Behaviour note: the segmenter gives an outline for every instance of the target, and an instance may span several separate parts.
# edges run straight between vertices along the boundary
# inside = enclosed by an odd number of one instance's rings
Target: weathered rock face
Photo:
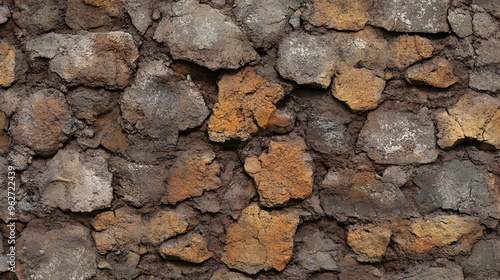
[[[65,0],[44,0],[40,1],[36,0],[15,0],[14,3],[15,7],[13,15],[13,18],[17,25],[24,29],[29,29],[38,32],[46,32],[51,30],[64,21],[63,10]]]
[[[350,228],[347,237],[347,242],[356,255],[355,258],[361,262],[379,262],[385,253],[391,237],[392,232],[389,228],[382,226],[369,225],[365,226],[355,226]]]
[[[111,89],[118,89],[123,88],[129,84],[133,69],[135,69],[138,56],[138,51],[131,34],[120,31],[105,33],[89,33],[85,35],[75,35],[51,33],[42,36],[28,41],[26,45],[27,50],[31,59],[40,58],[45,58],[50,60],[50,70],[56,73],[65,81],[71,85],[102,86]]]
[[[499,83],[500,71],[498,65],[500,63],[499,54],[500,40],[494,37],[484,40],[478,39],[475,45],[474,68],[473,72],[470,74],[469,85],[472,88],[476,90],[485,91],[498,92],[500,89],[500,81]]]
[[[27,146],[33,150],[37,155],[47,157],[56,153],[58,149],[62,147],[64,142],[67,140],[72,131],[72,125],[73,121],[64,95],[59,91],[51,89],[37,91],[29,98],[24,100],[21,105],[21,109],[13,116],[13,120],[10,125],[10,130],[14,141],[18,144]]]
[[[65,223],[59,228],[50,229],[44,226],[43,221],[37,220],[31,222],[23,231],[21,238],[18,241],[16,256],[19,261],[16,267],[16,274],[21,279],[52,279],[56,280],[71,279],[91,279],[95,277],[97,271],[96,262],[97,255],[91,238],[89,229],[80,224],[71,224]]]
[[[267,49],[277,42],[288,25],[288,20],[293,11],[300,7],[300,0],[280,0],[271,2],[263,0],[238,0],[234,2],[233,12],[236,17],[236,19],[246,25],[250,31],[250,38],[256,47]]]
[[[4,43],[0,43],[0,86],[5,87],[9,87],[15,80],[15,73],[16,57],[14,48]]]
[[[170,204],[175,204],[178,202],[192,197],[201,196],[204,191],[215,190],[221,186],[221,181],[219,177],[221,167],[215,159],[216,156],[214,152],[209,150],[197,150],[181,153],[170,169],[166,183],[166,189],[162,200]]]
[[[375,162],[383,164],[391,164],[404,165],[416,163],[430,163],[437,159],[438,153],[436,149],[433,123],[424,116],[420,116],[405,112],[380,112],[376,111],[368,115],[368,119],[363,128],[359,137],[358,144]]]
[[[252,279],[252,278],[244,274],[236,272],[231,271],[226,268],[221,268],[209,279],[212,280],[248,280]]]
[[[208,131],[211,140],[217,142],[223,142],[233,139],[246,141],[261,128],[267,127],[271,117],[276,111],[275,104],[284,97],[284,90],[280,85],[269,82],[254,72],[253,68],[247,67],[238,72],[224,75],[218,83],[219,91],[219,95],[217,103],[213,109],[213,114],[209,120]]]
[[[123,16],[123,12],[120,6],[121,1],[98,1],[76,0],[68,0],[67,3],[65,17],[65,22],[72,30],[87,30],[113,24],[115,17]]]
[[[320,271],[338,271],[338,264],[340,253],[340,246],[333,241],[327,234],[318,230],[315,230],[303,240],[303,245],[299,247],[296,253],[296,260],[300,266],[311,272]]]
[[[446,149],[452,148],[465,140],[472,139],[479,142],[479,147],[498,149],[500,148],[500,99],[483,94],[484,95],[467,95],[462,97],[449,111],[440,113],[436,117],[438,132],[437,136],[439,138],[437,142],[440,147]]]
[[[107,112],[111,109],[114,104],[111,102],[113,93],[112,93],[103,89],[92,88],[86,87],[78,87],[70,92],[68,100],[69,104],[73,107],[75,112],[75,116],[79,119],[83,119],[90,123],[95,122],[98,117],[103,114]]]
[[[253,157],[245,159],[245,170],[250,176],[254,178],[259,196],[259,200],[260,204],[266,207],[284,206],[290,199],[304,199],[312,193],[313,176],[312,157],[305,151],[306,147],[304,140],[297,136],[280,136],[271,141],[269,152],[261,155],[257,158]]]
[[[170,69],[166,67],[162,61],[158,60],[141,65],[134,84],[126,90],[121,101],[121,107],[123,118],[126,122],[125,129],[132,131],[137,131],[141,134],[149,137],[158,140],[166,146],[174,146],[177,142],[179,131],[183,131],[201,125],[209,113],[203,98],[193,82],[186,80],[182,80],[176,81],[173,73]]]
[[[427,85],[439,88],[446,88],[458,82],[458,78],[453,74],[453,70],[450,64],[446,59],[442,58],[436,58],[432,60],[418,65],[413,66],[407,70],[405,74],[407,81],[412,84],[419,85]]]
[[[193,263],[201,263],[208,259],[212,257],[213,254],[207,249],[207,244],[202,235],[194,233],[189,233],[189,234],[173,239],[167,241],[160,246],[159,250],[162,257],[167,259],[176,260],[181,260]]]
[[[482,240],[477,242],[472,251],[472,254],[465,261],[461,263],[465,275],[474,279],[494,279],[500,277],[500,241],[496,240]]]
[[[367,1],[359,0],[352,1],[344,0],[339,1],[325,0],[312,0],[307,6],[306,12],[301,17],[316,26],[324,26],[328,28],[332,28],[338,30],[345,30],[356,31],[364,28],[365,24],[370,20],[370,15],[369,11],[373,4]]]
[[[310,116],[307,120],[307,127],[306,131],[307,137],[307,141],[310,147],[315,150],[322,153],[329,153],[347,150],[346,129],[344,125],[335,119],[321,116]]]
[[[229,268],[234,269],[250,274],[255,274],[262,270],[268,271],[273,268],[281,272],[290,260],[292,255],[293,245],[293,237],[299,222],[298,216],[293,214],[284,214],[274,215],[253,205],[244,210],[237,224],[232,225],[228,230],[222,260]]]
[[[464,275],[461,267],[457,265],[450,262],[440,263],[437,262],[433,264],[424,264],[413,267],[406,273],[400,273],[394,276],[392,279],[399,280],[419,280],[432,279],[455,280],[464,280]]]
[[[70,147],[60,151],[48,162],[46,171],[41,176],[40,181],[43,187],[42,201],[45,205],[75,212],[88,212],[109,207],[113,196],[113,189],[111,185],[112,175],[108,170],[108,163],[109,155],[101,150],[88,150],[84,153],[76,149]]]
[[[500,217],[500,205],[494,198],[494,193],[489,191],[495,187],[489,184],[487,174],[477,169],[472,163],[468,162],[453,161],[446,163],[436,170],[425,168],[419,169],[413,181],[421,190],[417,196],[416,200],[422,210],[430,212],[438,208],[454,210],[481,217]]]
[[[212,70],[221,69],[236,69],[252,61],[258,60],[259,56],[250,44],[248,40],[235,23],[226,18],[223,14],[207,5],[198,3],[198,1],[190,0],[182,0],[166,8],[168,16],[164,18],[156,30],[154,38],[159,42],[167,45],[174,59],[182,59],[194,62]]]
[[[463,38],[472,35],[473,31],[472,22],[472,18],[469,12],[466,10],[456,9],[458,10],[449,10],[448,15],[448,20],[453,31],[458,37]]]
[[[11,16],[11,14],[10,9],[6,6],[0,6],[0,24],[2,24],[8,21],[8,20]]]
[[[418,36],[413,36],[403,35],[398,37],[395,41],[390,44],[391,58],[392,63],[399,69],[404,69],[413,64],[424,59],[430,58],[433,54],[434,48],[429,40],[425,38]]]
[[[476,240],[482,236],[482,230],[477,219],[468,217],[450,216],[440,216],[425,220],[420,219],[414,220],[408,224],[397,225],[393,231],[393,235],[392,239],[398,252],[410,258],[421,259],[429,259],[433,257],[429,254],[443,254],[447,256],[453,256],[463,252],[469,251]]]

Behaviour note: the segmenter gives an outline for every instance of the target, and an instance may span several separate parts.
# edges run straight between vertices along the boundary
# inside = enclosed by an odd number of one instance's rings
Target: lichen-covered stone
[[[24,29],[33,30],[37,32],[48,32],[64,22],[64,13],[65,1],[61,0],[15,0],[14,2],[15,8],[12,16],[16,24]]]
[[[453,31],[458,37],[463,38],[472,35],[473,31],[472,18],[468,10],[457,9],[455,10],[449,10],[448,15],[448,20]]]
[[[253,48],[247,38],[234,22],[227,18],[219,11],[205,4],[200,4],[194,0],[181,0],[169,6],[166,11],[167,15],[163,18],[155,32],[154,38],[155,40],[168,46],[170,53],[174,59],[182,59],[190,61],[206,67],[212,70],[223,69],[236,69],[252,61],[258,60],[259,56]]]
[[[368,115],[368,119],[360,133],[358,144],[375,162],[383,164],[390,164],[405,165],[417,163],[428,163],[436,161],[438,154],[435,143],[434,126],[431,120],[427,120],[425,116],[421,116],[406,112],[380,112],[376,111]]]
[[[405,72],[405,76],[408,82],[415,85],[427,85],[439,88],[447,88],[459,81],[458,79],[453,73],[453,69],[447,59],[441,58],[436,58],[432,60],[421,64],[415,65],[411,67]]]
[[[255,46],[265,49],[269,48],[280,39],[288,24],[288,20],[293,11],[300,7],[300,0],[279,0],[275,1],[257,0],[236,0],[233,7],[233,12],[237,20],[246,25],[250,31],[249,36]]]
[[[393,64],[399,69],[404,69],[413,64],[424,59],[432,57],[434,49],[429,39],[418,36],[401,35],[395,41],[390,44],[390,50],[391,54],[390,59]]]
[[[120,31],[105,33],[89,33],[82,35],[76,35],[51,33],[26,41],[26,48],[31,59],[40,58],[45,58],[50,60],[50,69],[57,74],[70,85],[102,86],[111,89],[120,89],[126,87],[129,83],[139,55],[138,51],[131,34]]]
[[[259,196],[259,200],[260,204],[266,207],[284,206],[290,199],[304,199],[310,195],[312,191],[313,179],[313,167],[312,156],[306,152],[306,145],[304,140],[297,136],[280,136],[273,139],[270,144],[269,152],[258,157],[250,157],[245,160],[245,170],[250,176],[254,178]]]
[[[392,233],[389,227],[375,225],[371,225],[354,226],[349,228],[347,239],[347,243],[356,254],[355,258],[361,262],[380,262],[385,253]]]
[[[346,128],[343,124],[334,118],[313,115],[307,118],[307,126],[306,130],[307,138],[307,142],[313,150],[323,153],[329,153],[341,151],[345,151],[347,148]]]
[[[194,233],[189,233],[189,234],[173,239],[171,239],[163,243],[159,248],[160,255],[164,258],[171,260],[181,260],[193,263],[201,263],[208,259],[212,257],[213,254],[207,249],[207,243],[201,234]]]
[[[111,185],[112,179],[112,175],[108,170],[108,164],[109,155],[102,150],[88,150],[84,152],[69,147],[59,151],[47,164],[47,170],[41,176],[40,181],[43,187],[42,201],[45,205],[75,212],[90,212],[98,209],[102,209],[110,206],[113,195],[113,189]]]
[[[500,277],[500,240],[481,240],[474,245],[471,255],[464,261],[460,264],[463,268],[464,274],[472,279],[495,279]]]
[[[15,51],[13,47],[9,45],[4,43],[0,43],[0,87],[9,87],[15,80],[15,74],[16,58]]]
[[[438,132],[438,144],[441,148],[448,149],[452,148],[467,139],[473,139],[480,142],[480,149],[482,144],[486,144],[488,148],[500,149],[500,99],[484,94],[476,96],[472,95],[467,95],[463,97],[450,109],[441,113],[436,116]]]
[[[332,87],[332,95],[341,101],[345,102],[350,109],[355,112],[360,111],[372,110],[378,107],[378,102],[385,87],[385,80],[380,78],[372,71],[361,68],[341,67],[334,79]]]
[[[419,219],[413,220],[409,223],[405,222],[394,227],[392,239],[395,245],[396,250],[409,258],[420,259],[432,259],[431,254],[436,253],[444,254],[448,256],[453,256],[470,250],[477,239],[482,236],[482,229],[477,219],[468,217],[452,216],[439,216],[429,219]]]
[[[78,279],[85,280],[94,278],[97,272],[96,261],[97,255],[91,238],[89,229],[78,223],[74,224],[64,223],[59,227],[48,229],[41,220],[35,220],[30,222],[24,230],[16,245],[16,275],[21,279],[51,279],[55,280]]]
[[[272,115],[276,112],[275,104],[284,97],[284,90],[280,85],[272,83],[255,73],[252,68],[247,67],[240,71],[235,73],[225,74],[218,83],[219,91],[218,103],[213,107],[213,114],[209,121],[208,132],[211,140],[217,142],[224,142],[231,139],[246,141],[261,128],[266,128]]]
[[[338,30],[356,31],[364,28],[365,24],[371,19],[370,10],[373,4],[369,1],[361,0],[312,0],[306,7],[306,12],[303,14],[302,18],[316,26],[324,26],[328,28],[332,28]]]
[[[223,255],[221,260],[230,268],[235,269],[250,274],[255,274],[262,270],[268,271],[273,268],[279,271],[283,270],[291,259],[293,248],[293,238],[299,222],[298,216],[294,214],[281,214],[275,215],[260,209],[255,204],[246,208],[242,213],[237,223],[229,227],[227,231],[226,242]]]
[[[21,107],[13,117],[9,129],[15,143],[19,145],[24,145],[29,147],[38,155],[46,157],[50,156],[56,153],[58,149],[62,147],[64,143],[68,138],[72,131],[72,125],[73,121],[69,107],[63,94],[56,90],[50,89],[47,89],[36,92],[27,99],[22,102]]]
[[[210,150],[196,150],[192,151],[181,153],[174,163],[170,168],[166,182],[166,189],[162,200],[170,204],[175,204],[186,199],[202,195],[204,191],[215,190],[221,186],[221,181],[219,177],[221,167],[215,159],[216,156],[214,152]]]

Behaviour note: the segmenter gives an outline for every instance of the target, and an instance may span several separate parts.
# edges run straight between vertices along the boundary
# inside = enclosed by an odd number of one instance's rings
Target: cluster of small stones
[[[0,131],[1,233],[9,236],[6,187],[8,165],[16,168],[17,263],[14,274],[4,262],[8,246],[5,238],[0,244],[0,279],[84,280],[89,279],[208,279],[212,280],[243,279],[339,279],[464,280],[500,279],[500,2],[496,0],[178,0],[0,0]]]

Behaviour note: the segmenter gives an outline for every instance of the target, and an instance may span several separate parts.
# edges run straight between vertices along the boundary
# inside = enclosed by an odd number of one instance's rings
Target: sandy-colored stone
[[[390,45],[391,56],[390,57],[393,64],[399,69],[404,69],[413,64],[424,59],[432,57],[434,49],[429,39],[418,36],[413,36],[403,35],[398,37],[396,41],[392,42]]]
[[[290,199],[304,199],[310,195],[312,191],[313,179],[313,163],[312,156],[306,152],[306,145],[304,140],[297,136],[278,136],[271,141],[268,154],[262,154],[258,158],[254,157],[245,159],[245,171],[254,178],[259,196],[259,200],[260,204],[266,207],[284,206]]]
[[[160,246],[159,249],[160,254],[163,258],[171,260],[181,260],[193,263],[201,263],[208,259],[212,257],[213,253],[207,250],[207,243],[203,236],[199,234],[190,232],[189,234],[173,239],[167,241]]]
[[[50,156],[56,153],[58,149],[62,147],[64,142],[67,140],[72,131],[72,125],[73,121],[69,107],[64,96],[61,92],[51,89],[46,89],[37,92],[32,95],[21,104],[21,109],[13,116],[9,129],[15,143],[19,145],[24,145],[29,147],[38,155],[46,157]]]
[[[9,87],[15,80],[15,68],[16,62],[15,51],[13,47],[8,45],[4,43],[0,43],[0,86],[5,87]]]
[[[285,214],[273,215],[266,211],[260,209],[256,204],[248,207],[243,211],[238,223],[234,224],[228,229],[226,239],[226,244],[223,255],[221,260],[230,268],[235,269],[250,274],[255,274],[262,270],[268,271],[273,268],[279,271],[283,270],[291,259],[293,248],[293,238],[299,222],[299,217],[294,214]]]
[[[494,149],[500,149],[500,98],[483,94],[478,96],[471,95],[467,95],[463,97],[450,109],[437,115],[436,117],[438,132],[438,145],[444,149],[450,149],[454,147],[465,140],[472,139],[479,142],[479,148]]]
[[[370,19],[369,9],[373,6],[370,1],[362,0],[314,0],[307,5],[306,13],[303,13],[302,18],[308,21],[315,26],[324,26],[328,28],[332,28],[338,30],[343,30],[356,31],[364,28],[365,25]]]
[[[405,73],[405,77],[410,84],[419,85],[427,85],[439,88],[447,88],[459,81],[458,79],[453,73],[453,69],[447,59],[441,58],[436,58],[432,60],[421,64],[410,67]]]
[[[383,256],[390,241],[390,238],[392,234],[391,230],[385,226],[371,225],[354,226],[349,228],[347,239],[347,243],[356,254],[355,258],[361,262],[377,262],[381,261]]]
[[[209,121],[208,129],[210,140],[217,142],[224,142],[231,139],[246,141],[261,128],[266,128],[272,115],[276,110],[275,104],[284,97],[284,90],[280,85],[272,83],[260,76],[250,67],[247,67],[238,72],[225,74],[218,83],[219,91],[218,103],[213,107],[213,114]]]
[[[477,239],[482,236],[482,229],[477,219],[468,217],[452,216],[438,216],[438,217],[427,219],[417,219],[408,223],[404,222],[394,227],[392,240],[394,241],[396,250],[406,255],[407,257],[417,259],[429,259],[433,257],[429,254],[443,254],[452,256],[464,251],[469,251]]]
[[[331,91],[334,97],[346,103],[351,110],[356,112],[361,111],[372,110],[378,107],[378,102],[385,87],[385,81],[377,76],[374,71],[362,68],[341,67],[338,72],[334,80]]]
[[[169,171],[169,174],[166,183],[166,188],[163,200],[165,203],[175,204],[186,199],[202,195],[204,191],[215,190],[221,186],[221,181],[219,177],[221,167],[215,159],[216,156],[214,152],[210,150],[193,150],[195,151],[184,152],[180,154]]]

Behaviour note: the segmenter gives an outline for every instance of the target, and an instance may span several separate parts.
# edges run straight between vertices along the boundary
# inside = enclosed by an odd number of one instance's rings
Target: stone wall
[[[262,279],[340,279],[349,280],[378,279],[500,279],[500,3],[496,0],[162,0],[0,0],[0,150],[2,258],[0,279],[138,279]],[[14,275],[5,262],[9,246],[7,182],[8,166],[16,168],[16,263]]]

